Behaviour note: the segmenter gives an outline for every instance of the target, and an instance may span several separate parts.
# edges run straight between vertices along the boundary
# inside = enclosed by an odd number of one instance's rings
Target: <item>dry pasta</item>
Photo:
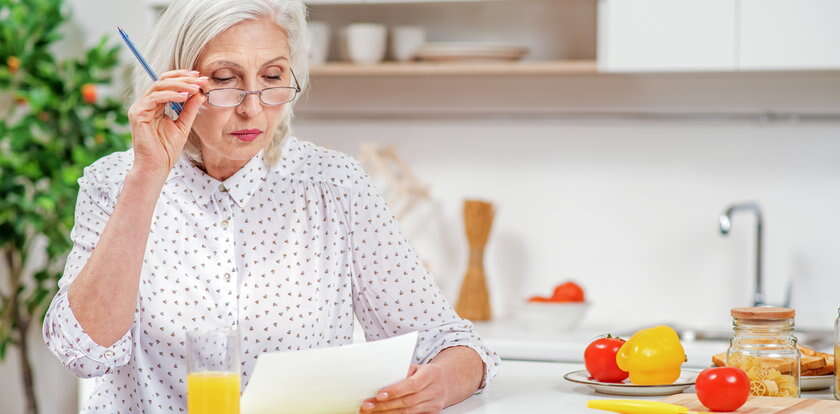
[[[794,375],[784,374],[778,369],[769,364],[762,362],[761,358],[744,355],[731,355],[727,365],[740,368],[745,371],[750,380],[750,393],[754,396],[791,397],[798,395],[798,384]]]

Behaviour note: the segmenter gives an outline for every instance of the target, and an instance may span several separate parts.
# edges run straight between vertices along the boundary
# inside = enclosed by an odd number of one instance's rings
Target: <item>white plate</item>
[[[452,61],[513,61],[521,59],[529,53],[529,48],[516,45],[474,42],[434,42],[425,44],[418,49],[415,54],[418,60],[443,62]]]
[[[824,375],[820,376],[800,376],[800,391],[815,391],[822,390],[830,388],[835,380],[835,375]]]
[[[679,378],[673,384],[661,385],[640,385],[630,384],[627,379],[621,383],[608,383],[596,381],[590,378],[588,371],[584,370],[579,370],[570,372],[564,375],[564,379],[571,382],[587,385],[595,391],[603,394],[633,396],[660,396],[671,395],[680,393],[695,384],[695,379],[699,372],[698,370],[687,369],[683,369]]]

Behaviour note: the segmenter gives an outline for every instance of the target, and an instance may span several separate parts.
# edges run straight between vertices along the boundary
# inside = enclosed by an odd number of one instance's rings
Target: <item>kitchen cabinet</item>
[[[600,70],[612,72],[668,71],[727,71],[736,69],[736,0],[600,0],[598,6],[598,61]]]
[[[840,1],[831,0],[610,0],[598,0],[598,51],[599,69],[606,72],[739,71],[766,70],[815,70],[840,69],[840,26],[833,21],[840,13]]]
[[[531,46],[538,51],[525,61],[496,64],[462,65],[386,62],[376,65],[358,66],[332,61],[312,68],[312,75],[318,77],[508,75],[518,76],[650,72],[729,72],[767,70],[840,70],[840,26],[831,20],[840,14],[840,0],[571,0],[564,1],[512,0],[305,0],[313,9],[310,19],[320,20],[325,15],[332,17],[335,29],[351,21],[368,19],[389,25],[412,24],[427,26],[444,39],[489,40],[507,39]],[[146,0],[156,17],[172,0]],[[429,10],[438,10],[444,3],[452,3],[452,10],[460,9],[460,13],[430,16]],[[410,17],[388,6],[428,4],[428,8],[412,8]],[[512,16],[502,24],[494,13],[504,8]],[[466,15],[462,12],[469,3],[480,3],[476,13]],[[382,7],[366,7],[382,3]]]
[[[740,0],[738,32],[739,40],[739,69],[747,70],[840,69],[840,24],[836,21],[840,13],[840,0]]]

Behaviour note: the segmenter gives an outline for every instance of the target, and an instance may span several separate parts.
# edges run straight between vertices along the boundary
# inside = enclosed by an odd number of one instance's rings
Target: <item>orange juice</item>
[[[240,380],[239,373],[219,372],[199,372],[189,374],[187,378],[187,406],[189,414],[240,414]]]

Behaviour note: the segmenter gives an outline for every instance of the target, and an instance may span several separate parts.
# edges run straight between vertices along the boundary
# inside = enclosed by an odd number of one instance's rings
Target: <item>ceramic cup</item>
[[[404,62],[414,59],[416,52],[426,41],[426,32],[422,27],[416,26],[397,26],[392,29],[391,34],[390,52],[393,59]]]
[[[313,21],[309,23],[309,27],[311,36],[311,44],[309,54],[310,65],[317,65],[324,64],[328,57],[330,37],[330,27],[324,22]]]
[[[383,60],[385,56],[387,36],[387,27],[381,24],[367,23],[355,23],[348,26],[344,29],[344,39],[346,43],[346,54],[350,61],[359,64],[374,64]]]

